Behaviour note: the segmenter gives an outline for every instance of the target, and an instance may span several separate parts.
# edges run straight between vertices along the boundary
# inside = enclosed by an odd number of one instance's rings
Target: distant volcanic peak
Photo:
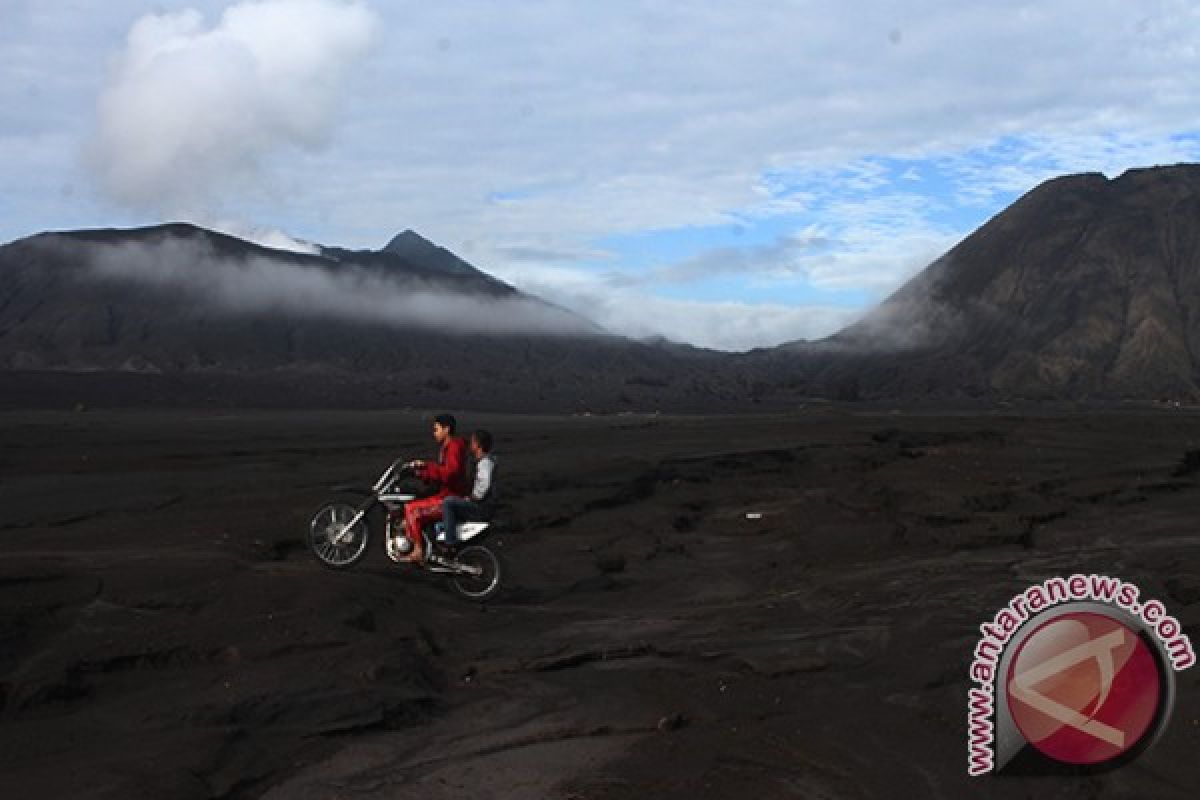
[[[1060,316],[1075,307],[1067,300],[1108,275],[1105,265],[1133,263],[1132,242],[1136,237],[1145,252],[1153,252],[1150,241],[1134,219],[1157,225],[1184,198],[1200,204],[1200,164],[1181,165],[1130,170],[1112,180],[1097,172],[1060,176],[1041,183],[947,252],[857,322],[828,338],[830,342],[862,348],[888,350],[949,344],[971,330],[986,328],[994,332],[996,321],[1006,320],[1025,329],[1057,326]]]
[[[478,269],[444,248],[437,245],[410,229],[406,229],[391,239],[381,252],[392,254],[411,262],[421,263],[448,274],[473,275],[483,274]]]
[[[435,251],[443,249],[411,229],[406,229],[393,237],[383,249],[386,252],[391,252],[402,255],[416,250]]]
[[[1192,322],[1200,311],[1200,164],[1131,170],[1112,180],[1094,172],[1047,180],[958,244],[858,322],[826,340],[876,361],[861,360],[858,378],[881,394],[902,392],[905,385],[924,386],[928,392],[990,392],[1068,397],[1197,397],[1200,366],[1192,354],[1200,352],[1200,329]],[[913,352],[897,362],[906,348]]]

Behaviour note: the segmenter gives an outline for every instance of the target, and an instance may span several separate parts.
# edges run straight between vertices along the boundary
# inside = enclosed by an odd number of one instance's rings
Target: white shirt
[[[495,462],[494,457],[489,453],[483,456],[476,464],[474,484],[471,495],[472,500],[481,503],[491,488]]]

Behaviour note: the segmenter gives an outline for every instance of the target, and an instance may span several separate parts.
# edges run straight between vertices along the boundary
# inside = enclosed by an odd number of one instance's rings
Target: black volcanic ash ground
[[[1016,592],[1049,576],[1090,570],[1124,577],[1165,602],[1195,640],[1200,632],[1199,507],[1200,416],[1193,413],[908,415],[827,409],[786,416],[479,417],[498,437],[512,530],[497,540],[511,573],[503,598],[482,608],[459,600],[440,581],[393,567],[376,551],[361,568],[340,574],[320,568],[300,543],[306,519],[332,483],[370,479],[390,458],[431,451],[421,415],[397,413],[7,413],[0,417],[0,637],[0,795],[9,797],[142,798],[628,798],[1053,796],[1075,798],[1192,797],[1199,782],[1200,699],[1195,672],[1180,674],[1178,705],[1165,739],[1132,767],[1085,779],[1027,775],[968,781],[964,729],[968,659],[982,623]]]

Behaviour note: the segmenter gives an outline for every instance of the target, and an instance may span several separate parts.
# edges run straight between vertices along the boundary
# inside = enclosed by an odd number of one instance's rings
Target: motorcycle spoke
[[[333,504],[319,510],[314,516],[310,524],[309,545],[315,556],[329,566],[337,567],[348,566],[361,558],[366,548],[368,532],[367,523],[359,508],[350,504]]]

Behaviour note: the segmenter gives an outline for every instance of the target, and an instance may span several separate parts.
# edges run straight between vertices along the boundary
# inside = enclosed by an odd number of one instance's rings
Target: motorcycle
[[[345,569],[359,562],[366,554],[369,541],[378,533],[378,514],[371,514],[378,506],[384,509],[384,547],[390,559],[398,563],[407,563],[430,572],[447,575],[451,585],[460,595],[470,600],[485,601],[500,589],[502,569],[498,555],[482,541],[493,529],[492,522],[465,522],[457,525],[458,544],[455,549],[440,551],[433,546],[432,525],[421,531],[425,560],[412,559],[413,544],[403,532],[401,521],[405,504],[416,499],[416,495],[400,491],[398,480],[413,469],[413,463],[398,460],[389,466],[370,489],[343,485],[334,489],[335,494],[318,508],[311,520],[308,543],[314,555],[324,566],[334,569]]]

